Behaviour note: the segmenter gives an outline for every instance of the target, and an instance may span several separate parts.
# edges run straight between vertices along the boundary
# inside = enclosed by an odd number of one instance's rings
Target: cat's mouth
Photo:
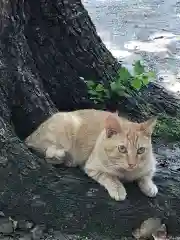
[[[132,168],[133,167],[128,167],[127,170],[129,172],[133,171],[138,167],[134,167]]]

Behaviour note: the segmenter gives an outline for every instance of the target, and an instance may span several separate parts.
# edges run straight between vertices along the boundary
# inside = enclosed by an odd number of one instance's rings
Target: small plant
[[[90,99],[96,104],[101,103],[105,103],[103,102],[107,99],[110,99],[110,94],[109,89],[106,89],[103,84],[99,83],[95,83],[94,81],[89,81],[91,80],[87,81],[86,82],[88,88],[88,92],[90,96]]]
[[[107,100],[111,101],[116,98],[118,102],[120,97],[132,97],[134,91],[139,91],[142,87],[147,86],[149,82],[155,78],[155,74],[151,72],[146,72],[144,66],[138,61],[133,64],[133,69],[132,74],[124,67],[120,68],[116,77],[116,78],[111,81],[108,88],[102,83],[97,83],[94,81],[86,81],[87,86],[89,95],[91,100],[93,100],[95,104],[101,104],[101,107],[106,107]],[[165,113],[159,114],[157,125],[156,125],[153,135],[157,138],[161,137],[165,140],[172,141],[180,141],[180,116],[174,117],[169,116]],[[146,102],[142,105],[139,105],[141,112],[148,116],[153,108],[150,104]]]
[[[110,84],[109,88],[107,88],[102,84],[104,83],[97,83],[93,81],[86,81],[87,86],[88,88],[88,92],[91,100],[93,100],[95,104],[102,104],[109,100],[124,96],[125,97],[130,97],[133,90],[138,91],[149,83],[151,79],[155,78],[155,77],[154,73],[145,71],[145,67],[142,65],[140,61],[136,61],[133,65],[133,74],[130,73],[125,67],[121,67],[119,70],[116,78],[110,82]]]
[[[161,113],[163,114],[159,115],[157,125],[156,125],[154,133],[153,132],[154,137],[160,137],[169,142],[170,141],[180,141],[180,118],[178,117],[173,117],[169,116],[165,113]]]

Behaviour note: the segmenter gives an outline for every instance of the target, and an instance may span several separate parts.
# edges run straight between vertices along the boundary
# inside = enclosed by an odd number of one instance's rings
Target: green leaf
[[[104,97],[104,93],[102,92],[97,92],[97,94],[98,98],[103,99]]]
[[[118,70],[118,75],[117,82],[126,83],[129,81],[132,76],[131,75],[128,70],[124,67],[121,67],[119,71]]]
[[[104,89],[105,95],[105,97],[109,99],[110,97],[110,91],[108,89]]]
[[[95,86],[96,84],[96,83],[90,80],[86,81],[85,81],[89,89],[90,88],[91,88]]]
[[[101,103],[104,103],[104,99],[99,99],[97,100]]]
[[[139,90],[142,86],[142,82],[141,78],[134,78],[134,79],[131,83],[131,85],[134,89]]]
[[[139,75],[145,72],[145,67],[141,64],[140,60],[139,60],[135,62],[134,65],[134,73],[135,75]]]
[[[115,94],[119,96],[125,96],[126,94],[126,87],[121,84],[116,83],[118,82],[113,82],[110,84],[111,88],[112,94]]]
[[[97,97],[98,93],[94,90],[88,90],[88,93],[91,95],[95,96],[96,95]]]
[[[142,82],[145,86],[146,85],[149,83],[149,79],[147,75],[143,75],[142,78]]]
[[[104,86],[101,84],[99,84],[97,85],[95,90],[98,92],[100,92],[104,91]]]
[[[119,94],[117,94],[121,97],[124,97],[129,98],[132,96],[126,92],[122,91],[124,92],[122,92]]]
[[[149,78],[155,79],[156,78],[156,74],[153,72],[151,71],[147,73]]]
[[[111,82],[110,85],[110,87],[112,91],[116,91],[117,87],[117,83],[115,82]]]
[[[121,90],[123,91],[120,91],[116,92],[117,95],[121,97],[126,95],[125,91]]]

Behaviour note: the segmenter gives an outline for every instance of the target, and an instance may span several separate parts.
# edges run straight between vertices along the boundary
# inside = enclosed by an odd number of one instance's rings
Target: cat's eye
[[[145,148],[144,147],[140,147],[137,151],[138,156],[139,155],[144,153],[145,152]]]
[[[127,150],[125,146],[123,145],[119,145],[118,148],[119,152],[123,153],[127,153]]]

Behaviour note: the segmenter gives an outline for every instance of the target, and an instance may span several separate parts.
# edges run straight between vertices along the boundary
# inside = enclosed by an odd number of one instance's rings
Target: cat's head
[[[108,161],[107,165],[114,167],[115,169],[122,168],[129,171],[134,170],[138,166],[146,164],[149,159],[147,156],[152,150],[151,137],[154,128],[156,124],[157,119],[158,118],[154,117],[144,122],[140,123],[131,122],[127,120],[122,119],[116,115],[110,114],[107,118],[105,122],[105,126],[106,136],[102,143],[105,153],[108,157]]]

